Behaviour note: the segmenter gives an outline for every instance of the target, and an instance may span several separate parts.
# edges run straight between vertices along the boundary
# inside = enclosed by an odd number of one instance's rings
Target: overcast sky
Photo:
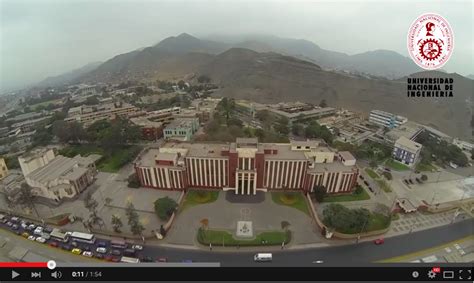
[[[473,60],[473,5],[471,0],[455,1],[298,1],[291,0],[281,1],[233,1],[186,0],[170,1],[82,0],[0,0],[0,89],[4,90],[30,83],[80,67],[91,62],[106,60],[118,54],[154,44],[164,38],[185,32],[198,37],[213,34],[271,34],[276,36],[307,39],[326,49],[352,54],[379,49],[393,50],[407,56],[406,37],[409,26],[422,13],[435,12],[446,18],[452,26],[455,38],[454,54],[443,69],[465,75],[474,73]]]

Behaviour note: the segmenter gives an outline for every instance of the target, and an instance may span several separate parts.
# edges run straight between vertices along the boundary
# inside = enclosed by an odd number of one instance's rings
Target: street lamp
[[[363,226],[362,227],[361,231],[359,233],[357,238],[356,243],[360,243],[359,242],[361,235],[361,234],[365,228],[366,225],[370,217],[369,215],[366,219],[366,221],[365,221]]]

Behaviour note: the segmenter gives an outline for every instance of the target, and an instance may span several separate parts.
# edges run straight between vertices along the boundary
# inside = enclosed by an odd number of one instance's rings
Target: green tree
[[[24,183],[22,183],[20,188],[19,195],[17,202],[20,204],[24,205],[31,209],[35,211],[37,217],[40,217],[35,205],[36,195],[33,194],[32,189],[28,184]]]
[[[143,231],[145,230],[144,226],[140,223],[138,214],[136,211],[132,202],[128,202],[126,209],[126,214],[128,218],[128,223],[130,227],[131,231],[134,235],[142,235]]]
[[[171,215],[173,214],[176,209],[178,205],[174,200],[168,197],[157,199],[154,204],[156,214],[160,219],[164,221],[168,220]]]
[[[97,96],[90,96],[88,97],[87,97],[85,102],[83,102],[87,105],[96,105],[100,103],[100,102]]]
[[[136,173],[132,173],[128,178],[128,187],[131,188],[138,188],[140,187],[140,183],[138,177]]]
[[[120,217],[114,214],[115,215],[112,215],[111,223],[113,228],[115,232],[120,233],[121,233],[121,229],[123,226],[123,225],[122,221]]]
[[[185,89],[186,87],[186,82],[185,84],[184,80],[179,80],[177,86],[178,84],[179,89]]]
[[[339,204],[331,203],[323,210],[323,221],[327,226],[332,228],[339,232],[352,234],[359,233],[367,231],[367,224],[371,214],[367,209],[363,208],[354,209],[350,209],[344,206]]]
[[[421,176],[421,180],[423,181],[427,181],[428,180],[428,176],[424,174]]]
[[[315,199],[319,202],[322,202],[327,193],[326,190],[327,189],[323,186],[316,186],[313,191],[313,195]]]
[[[292,133],[297,136],[303,136],[304,134],[304,130],[305,130],[303,125],[299,123],[293,123],[292,126]]]

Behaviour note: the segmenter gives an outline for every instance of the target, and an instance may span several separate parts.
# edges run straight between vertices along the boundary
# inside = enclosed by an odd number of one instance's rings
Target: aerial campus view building
[[[334,152],[320,140],[294,141],[287,143],[259,143],[256,138],[238,138],[235,142],[228,144],[189,143],[168,143],[159,148],[151,148],[144,151],[136,160],[134,166],[142,186],[159,189],[174,189],[181,190],[189,188],[204,189],[221,189],[225,191],[233,191],[237,194],[246,195],[255,195],[257,191],[280,190],[297,190],[311,193],[317,186],[324,186],[329,194],[349,193],[353,190],[357,182],[358,170],[355,164],[355,158],[348,151]]]

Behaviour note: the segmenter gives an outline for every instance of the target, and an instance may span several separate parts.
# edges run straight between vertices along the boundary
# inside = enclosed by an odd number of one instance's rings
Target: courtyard
[[[196,205],[187,208],[179,213],[173,225],[166,238],[167,242],[171,244],[182,245],[198,245],[197,236],[199,229],[203,227],[203,219],[207,224],[207,229],[212,230],[230,232],[234,237],[238,221],[251,221],[254,232],[254,236],[268,232],[284,232],[282,222],[289,222],[287,229],[291,231],[291,244],[305,244],[321,242],[324,241],[320,233],[316,228],[311,217],[303,211],[292,206],[277,204],[272,198],[271,193],[266,193],[260,192],[253,196],[246,196],[236,195],[232,192],[226,192],[220,191],[216,200],[212,202]],[[232,236],[224,232],[225,237]]]

